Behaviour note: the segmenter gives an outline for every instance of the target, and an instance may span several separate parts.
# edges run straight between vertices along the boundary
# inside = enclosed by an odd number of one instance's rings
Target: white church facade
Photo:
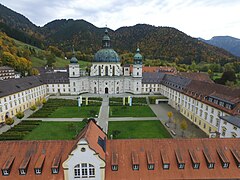
[[[134,61],[132,73],[130,73],[130,67],[121,67],[120,59],[118,55],[111,47],[110,43],[110,39],[108,35],[108,31],[106,29],[102,42],[102,46],[103,48],[98,51],[95,55],[90,70],[90,76],[84,76],[80,69],[77,59],[74,56],[70,61],[69,70],[69,74],[70,94],[76,95],[87,92],[97,94],[118,94],[126,92],[136,94],[141,94],[142,88],[142,56],[138,48],[134,57]]]

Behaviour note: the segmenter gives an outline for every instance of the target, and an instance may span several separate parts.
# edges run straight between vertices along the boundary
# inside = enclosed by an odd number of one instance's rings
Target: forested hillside
[[[27,73],[34,73],[32,70],[32,64],[29,58],[31,54],[32,49],[21,49],[16,46],[16,44],[13,39],[9,38],[5,33],[0,32],[0,66],[4,65],[7,66],[13,67],[16,71],[21,72],[22,75],[25,75]]]
[[[145,24],[138,24],[138,25],[127,27],[122,27],[114,31],[109,28],[109,34],[112,41],[112,46],[119,54],[134,53],[138,45],[140,48],[142,53],[146,59],[158,59],[165,60],[169,62],[174,62],[178,64],[187,64],[203,62],[210,63],[219,63],[223,65],[230,62],[235,62],[239,60],[238,58],[224,50],[205,43],[195,38],[193,38],[174,28],[168,27],[157,27]],[[61,56],[66,56],[69,58],[71,55],[73,45],[74,46],[78,56],[81,60],[91,61],[94,53],[101,48],[101,40],[104,33],[104,28],[99,28],[84,20],[76,20],[68,19],[56,20],[49,23],[42,27],[38,27],[32,23],[24,16],[9,9],[4,6],[0,5],[0,30],[4,32],[8,35],[16,39],[29,44],[49,50],[49,47],[60,52]]]

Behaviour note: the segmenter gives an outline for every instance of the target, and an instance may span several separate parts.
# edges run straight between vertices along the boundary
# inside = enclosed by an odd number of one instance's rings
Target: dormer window
[[[163,163],[163,168],[164,170],[168,170],[170,165],[165,163],[164,165]]]
[[[9,175],[9,171],[7,170],[2,170],[3,177],[4,176],[8,176]]]
[[[154,164],[148,164],[148,170],[154,170]]]
[[[52,174],[58,174],[59,170],[56,168],[52,168]]]
[[[223,149],[222,148],[218,148],[217,151],[219,157],[222,165],[222,168],[228,168],[229,166],[229,162],[230,164],[229,160],[226,155]]]
[[[197,163],[196,162],[193,166],[194,169],[199,169],[199,164]]]
[[[208,169],[213,169],[214,167],[214,163],[209,163],[208,165]]]
[[[41,169],[35,169],[35,174],[39,175],[40,174],[42,173]]]
[[[118,166],[116,165],[112,165],[111,168],[112,166],[112,171],[117,171],[118,170]]]
[[[139,170],[139,165],[135,164],[133,166],[133,170]]]
[[[186,164],[183,163],[179,163],[178,166],[179,169],[184,169],[184,165]]]
[[[20,169],[19,172],[20,175],[26,175],[26,170],[24,169]]]

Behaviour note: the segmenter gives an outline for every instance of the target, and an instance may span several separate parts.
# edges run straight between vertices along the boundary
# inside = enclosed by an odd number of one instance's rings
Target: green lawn
[[[70,140],[75,138],[76,136],[84,126],[84,123],[82,122],[43,122],[31,132],[23,138],[25,139],[23,140]]]
[[[149,106],[118,106],[110,106],[110,117],[156,117],[156,116],[153,112]]]
[[[108,137],[109,135],[109,138],[112,133],[114,136],[113,138],[120,139],[127,139],[134,138],[138,139],[143,138],[171,138],[171,136],[161,123],[160,121],[149,120],[147,121],[133,121],[109,122],[108,127]],[[118,130],[121,133],[117,133]],[[113,134],[118,134],[116,135]]]
[[[94,117],[94,116],[99,114],[99,111],[100,107],[98,106],[83,106],[81,107],[59,107],[48,116],[50,118],[79,118]]]
[[[68,58],[68,60],[57,57],[56,58],[56,63],[54,63],[54,66],[59,67],[66,67],[70,64],[70,60]],[[86,68],[86,67],[91,65],[91,63],[86,61],[83,61],[79,60],[78,62],[80,66],[80,68]]]

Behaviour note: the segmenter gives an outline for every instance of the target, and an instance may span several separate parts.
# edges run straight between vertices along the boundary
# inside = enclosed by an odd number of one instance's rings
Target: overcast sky
[[[36,25],[41,26],[56,19],[83,19],[93,24],[98,27],[103,27],[107,24],[108,27],[115,30],[122,26],[131,26],[140,23],[144,23],[159,26],[167,26],[174,27],[193,37],[201,37],[209,40],[212,36],[229,35],[235,37],[240,38],[240,0],[86,0],[16,0],[0,0],[0,3],[22,14],[31,20]]]

